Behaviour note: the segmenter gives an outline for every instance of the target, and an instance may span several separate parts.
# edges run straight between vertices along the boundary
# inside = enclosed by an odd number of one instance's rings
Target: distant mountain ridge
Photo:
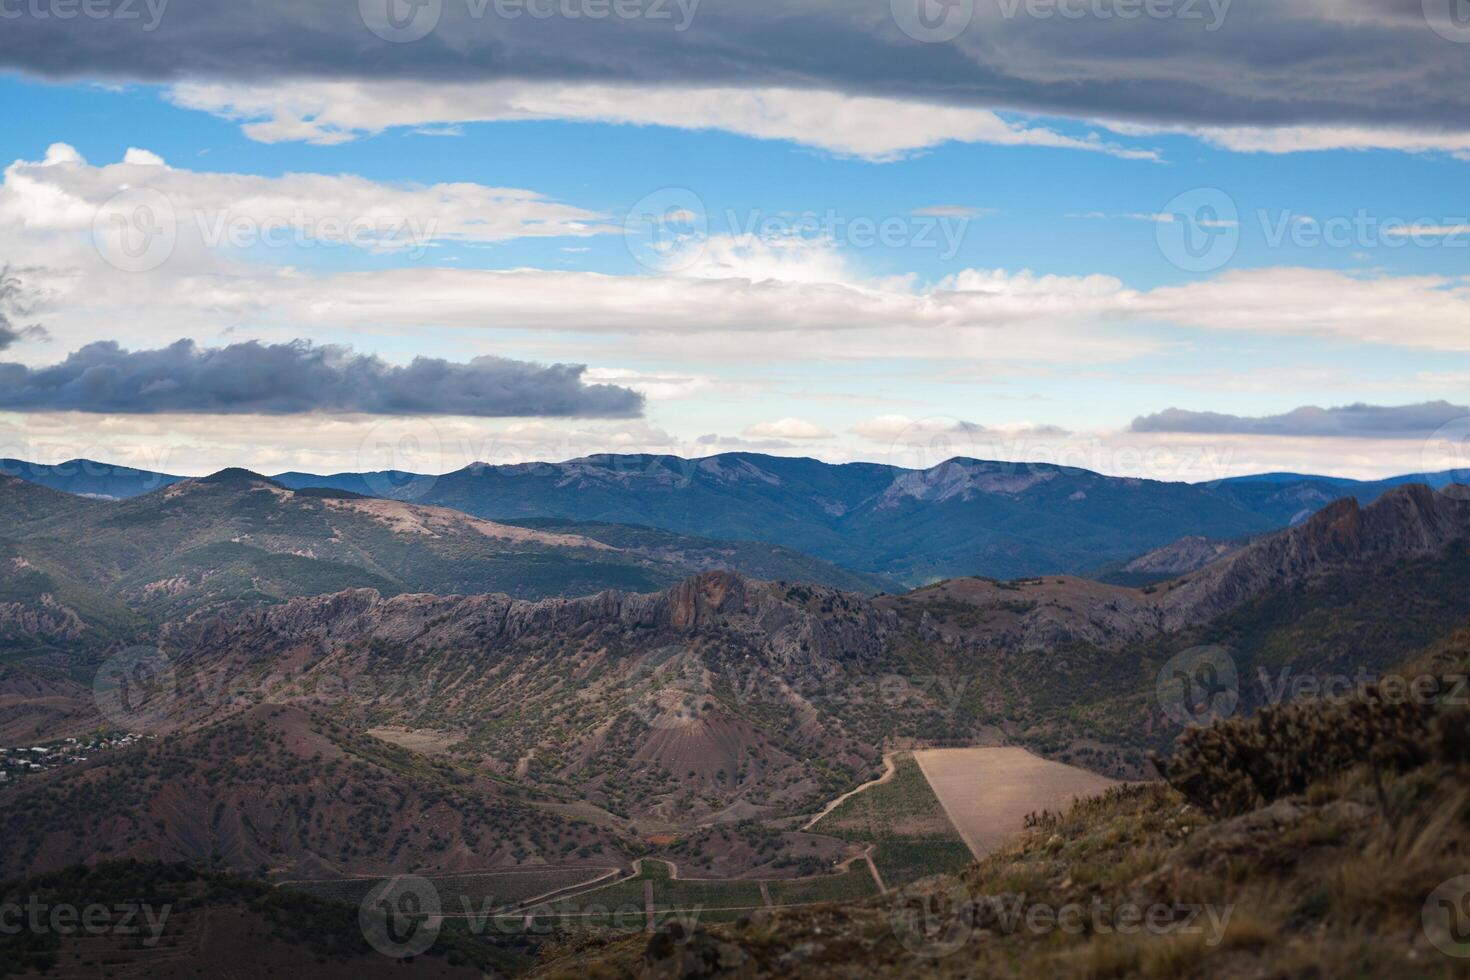
[[[0,534],[0,650],[130,638],[149,624],[181,618],[210,605],[271,603],[292,597],[367,587],[387,596],[410,592],[478,594],[496,592],[528,598],[592,594],[606,589],[653,590],[704,570],[734,568],[762,576],[822,582],[858,591],[879,591],[890,583],[849,572],[785,548],[705,539],[645,529],[599,525],[583,535],[575,524],[540,527],[491,522],[453,510],[320,488],[286,489],[279,482],[234,468],[118,502],[77,497],[17,479],[0,477],[0,512],[12,519]]]
[[[389,471],[322,476],[292,472],[271,478],[287,489],[323,488],[450,508],[492,521],[544,519],[653,528],[710,539],[758,541],[784,546],[858,573],[883,576],[910,586],[965,574],[1010,578],[1053,573],[1091,574],[1192,536],[1234,541],[1293,524],[1344,496],[1366,505],[1407,482],[1441,487],[1454,481],[1451,472],[1368,481],[1278,473],[1192,484],[1109,477],[1078,468],[957,458],[921,471],[870,463],[828,464],[812,459],[733,453],[695,459],[666,455],[596,455],[561,463],[474,465],[439,477]],[[75,461],[52,468],[5,460],[5,472],[67,492],[125,497],[178,482],[178,477],[123,469],[110,477],[107,464]]]

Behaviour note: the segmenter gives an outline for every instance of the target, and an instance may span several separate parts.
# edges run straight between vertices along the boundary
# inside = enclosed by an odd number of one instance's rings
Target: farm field
[[[872,896],[877,894],[877,888],[864,862],[856,861],[845,873],[812,878],[768,883],[768,889],[774,905],[792,905],[825,902],[838,902],[853,901]]]
[[[887,888],[897,887],[933,875],[959,872],[969,864],[972,855],[927,781],[912,752],[893,756],[893,776],[847,798],[812,826],[814,832],[875,845],[873,859]]]
[[[1078,767],[1047,761],[1020,747],[991,748],[937,749],[916,751],[914,758],[945,812],[974,857],[979,858],[1005,844],[1021,831],[1026,814],[1046,809],[1063,810],[1075,798],[1103,793],[1116,782]]]
[[[741,911],[764,907],[767,903],[761,887],[765,885],[773,905],[791,905],[856,900],[877,894],[877,888],[863,861],[856,861],[843,873],[784,880],[675,878],[668,863],[654,859],[644,859],[638,875],[528,910],[540,921],[562,920],[585,925],[627,929],[631,922],[641,926],[648,897],[656,915],[696,912],[703,918],[734,919]]]

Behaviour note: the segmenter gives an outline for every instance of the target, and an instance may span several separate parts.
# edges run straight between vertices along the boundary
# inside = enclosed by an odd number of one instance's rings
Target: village
[[[80,738],[69,738],[47,742],[34,746],[0,748],[0,785],[62,766],[84,762],[95,754],[128,746],[154,736],[116,732],[105,734],[96,734]]]

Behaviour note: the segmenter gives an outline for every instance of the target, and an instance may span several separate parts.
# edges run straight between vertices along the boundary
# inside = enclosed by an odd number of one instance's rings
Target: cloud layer
[[[357,354],[346,348],[301,342],[273,345],[250,342],[210,350],[183,339],[164,349],[129,352],[110,340],[87,345],[54,366],[37,368],[0,363],[0,409],[24,412],[67,411],[126,414],[192,413],[285,415],[317,412],[398,416],[625,418],[641,415],[643,396],[623,387],[584,384],[582,365],[539,365],[496,357],[478,357],[464,364],[420,356],[406,366],[389,365],[377,357]]]
[[[1125,148],[1094,135],[1068,136],[1048,128],[1007,120],[987,109],[936,104],[919,107],[902,100],[798,88],[725,88],[523,82],[443,83],[355,80],[254,85],[186,82],[173,87],[168,96],[174,103],[242,122],[245,135],[262,142],[300,141],[332,145],[397,127],[437,127],[465,123],[551,119],[692,129],[715,128],[758,139],[790,141],[850,156],[885,162],[949,141],[1081,150],[1134,159],[1156,159],[1151,150]]]
[[[1459,406],[1443,400],[1402,406],[1380,406],[1360,403],[1330,408],[1306,406],[1278,415],[1251,417],[1220,413],[1191,411],[1175,408],[1135,419],[1130,429],[1137,433],[1185,433],[1205,435],[1231,434],[1312,437],[1344,437],[1398,439],[1426,439],[1446,426],[1470,421],[1470,406]]]
[[[46,76],[157,80],[257,81],[264,78],[413,80],[454,83],[515,79],[600,83],[649,83],[671,87],[814,88],[859,95],[1148,123],[1223,127],[1360,126],[1443,132],[1470,129],[1470,65],[1463,56],[1470,31],[1451,17],[1453,0],[1202,0],[1164,0],[1144,6],[1062,0],[1058,2],[963,0],[942,9],[947,43],[924,43],[900,25],[905,6],[885,0],[681,0],[633,3],[644,16],[588,16],[589,3],[430,1],[396,11],[413,15],[409,31],[386,32],[406,44],[382,40],[389,0],[335,0],[307,5],[241,0],[128,4],[101,3],[114,16],[36,16],[23,6],[0,34],[0,65]]]
[[[186,247],[352,246],[376,250],[419,250],[438,242],[497,242],[526,237],[590,236],[614,231],[598,213],[552,201],[532,191],[462,182],[429,185],[379,182],[351,175],[290,173],[277,177],[175,169],[149,150],[130,148],[121,162],[100,166],[89,164],[71,145],[52,144],[41,162],[18,160],[7,167],[0,197],[0,224],[13,223],[32,233],[83,231],[105,237],[121,234],[139,238],[133,215],[138,205],[149,208],[149,229]]]

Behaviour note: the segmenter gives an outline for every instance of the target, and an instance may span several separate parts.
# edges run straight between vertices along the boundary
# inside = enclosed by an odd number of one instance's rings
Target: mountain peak
[[[263,485],[283,490],[288,488],[276,481],[252,471],[232,466],[200,479],[194,482],[207,485],[237,486],[244,487],[254,485]]]

